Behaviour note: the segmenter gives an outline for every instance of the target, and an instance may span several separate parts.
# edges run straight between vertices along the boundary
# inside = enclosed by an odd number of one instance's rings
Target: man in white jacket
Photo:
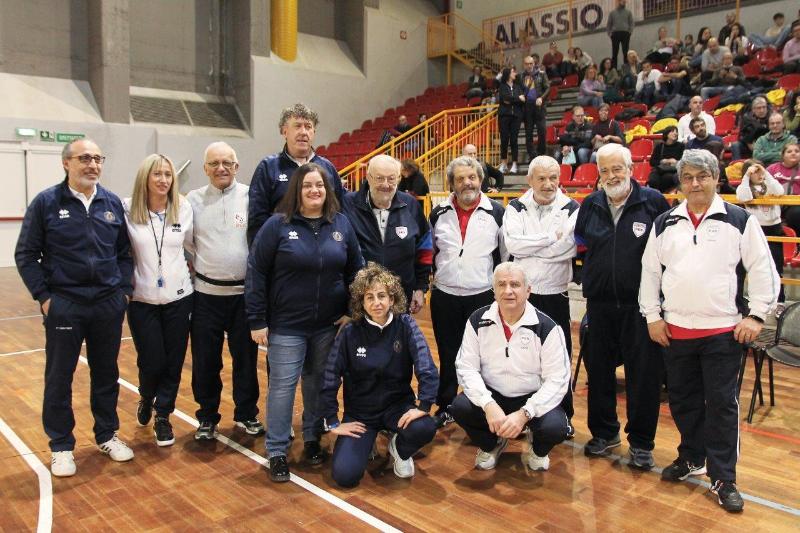
[[[469,318],[456,362],[458,380],[464,391],[452,402],[449,412],[479,448],[475,462],[476,469],[494,470],[499,456],[506,447],[509,439],[516,438],[527,426],[530,430],[526,435],[531,448],[521,456],[523,463],[532,470],[547,470],[549,466],[549,451],[567,437],[567,418],[560,404],[569,386],[570,369],[562,330],[545,314],[535,309],[527,300],[530,290],[530,283],[525,270],[517,263],[505,262],[497,266],[493,274],[494,303],[476,310]]]
[[[531,282],[529,301],[537,309],[545,313],[562,328],[569,358],[572,354],[571,327],[568,286],[572,278],[572,260],[576,254],[574,232],[579,205],[559,190],[560,164],[550,156],[538,156],[530,162],[527,179],[530,189],[519,198],[511,201],[506,209],[503,224],[503,233],[506,246],[514,261],[523,267]],[[570,420],[573,415],[572,394],[569,388],[561,405]],[[570,437],[574,434],[570,423]]]
[[[681,189],[687,200],[656,218],[644,252],[639,301],[652,340],[664,346],[669,389],[670,409],[681,436],[677,459],[662,471],[662,480],[675,482],[707,472],[712,481],[711,490],[724,510],[737,513],[743,509],[743,501],[736,487],[736,464],[738,456],[738,423],[737,378],[744,344],[754,341],[761,330],[765,318],[775,304],[780,284],[764,235],[755,217],[738,207],[723,201],[716,192],[719,176],[718,160],[709,152],[702,150],[686,150],[677,166]],[[749,309],[745,308],[742,292],[745,272],[748,276]]]

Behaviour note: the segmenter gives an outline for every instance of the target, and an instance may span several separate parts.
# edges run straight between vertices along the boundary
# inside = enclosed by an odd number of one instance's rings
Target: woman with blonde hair
[[[425,338],[413,318],[406,311],[405,295],[399,278],[378,264],[371,262],[356,275],[350,287],[351,306],[353,319],[340,333],[328,358],[319,399],[320,413],[323,417],[326,429],[337,436],[333,454],[332,476],[337,485],[351,487],[358,485],[363,475],[378,432],[382,430],[393,432],[389,444],[389,452],[394,462],[394,474],[401,478],[411,478],[415,472],[413,455],[434,439],[437,425],[428,412],[436,399],[439,383],[438,373]],[[343,379],[344,414],[341,423],[338,417],[339,406],[337,396]],[[418,394],[414,394],[411,384],[413,373],[418,379]]]
[[[175,406],[188,340],[193,299],[193,287],[184,251],[193,241],[193,218],[191,206],[179,193],[175,167],[167,156],[152,153],[139,165],[132,196],[124,200],[127,227],[134,261],[133,296],[128,309],[128,320],[137,353],[140,399],[137,411],[137,421],[142,427],[148,424],[155,409],[154,432],[157,446],[171,446],[175,440],[169,417]]]

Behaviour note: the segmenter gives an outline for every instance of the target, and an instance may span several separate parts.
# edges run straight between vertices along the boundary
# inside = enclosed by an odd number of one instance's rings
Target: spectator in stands
[[[661,76],[661,72],[653,68],[651,61],[645,59],[642,63],[642,68],[637,77],[635,89],[635,101],[644,103],[649,107],[653,106],[656,100],[656,96],[660,89],[660,84],[659,80]]]
[[[455,361],[468,319],[475,310],[492,303],[491,271],[507,254],[503,243],[501,227],[503,223],[504,207],[480,192],[484,176],[481,164],[471,157],[461,156],[449,163],[446,170],[449,187],[453,192],[447,199],[432,209],[430,217],[433,239],[435,273],[430,302],[430,313],[440,361],[440,384],[436,402],[439,408],[435,416],[438,427],[443,427],[453,420],[448,410],[458,391]]]
[[[785,25],[785,18],[784,14],[779,12],[773,15],[773,25],[767,29],[763,35],[752,33],[749,36],[749,40],[755,48],[760,49],[770,46],[777,48],[787,39],[791,31],[789,26]]]
[[[626,8],[626,0],[617,0],[617,8],[608,14],[607,33],[611,39],[612,51],[612,63],[616,68],[619,49],[621,46],[623,56],[627,56],[631,35],[634,28],[634,20],[632,12]]]
[[[398,190],[412,195],[418,198],[422,206],[423,197],[427,195],[430,191],[428,183],[418,164],[412,159],[404,159],[401,164],[401,179],[398,185]]]
[[[274,482],[289,482],[290,474],[287,458],[296,386],[302,375],[304,459],[312,465],[321,464],[327,456],[319,443],[324,424],[316,406],[326,360],[337,331],[336,327],[347,323],[348,287],[363,264],[356,235],[347,218],[339,212],[333,189],[323,167],[314,163],[308,163],[299,167],[293,174],[277,212],[259,230],[250,249],[245,284],[247,317],[253,341],[267,347],[270,364],[266,445],[269,462],[269,477]]]
[[[687,34],[681,44],[679,51],[680,56],[687,56],[692,57],[694,54],[694,49],[695,45],[693,36],[691,34]]]
[[[712,38],[708,40],[707,46],[702,55],[701,66],[702,75],[701,79],[706,80],[710,79],[714,73],[722,67],[724,54],[731,52],[728,48],[720,45],[716,38]]]
[[[671,37],[668,37],[667,28],[661,25],[658,30],[658,38],[655,42],[653,47],[650,52],[646,57],[654,63],[665,64],[668,62],[675,52],[677,40]]]
[[[405,133],[413,128],[413,127],[408,121],[407,117],[404,115],[400,115],[398,118],[398,123],[392,127],[394,136],[399,136]]]
[[[733,60],[736,65],[742,65],[748,62],[749,56],[748,48],[749,42],[747,38],[744,34],[744,29],[738,22],[733,24],[730,35],[723,41],[720,41],[730,50],[733,55],[734,60]]]
[[[622,66],[620,75],[621,77],[619,85],[620,90],[625,97],[632,97],[636,91],[636,84],[641,68],[638,55],[635,50],[630,50],[626,55],[626,62]]]
[[[476,146],[472,144],[466,144],[462,150],[462,155],[471,157],[477,160],[480,164],[483,170],[483,178],[481,182],[481,191],[485,193],[496,193],[502,190],[504,183],[504,174],[487,162],[478,158],[478,151]]]
[[[706,50],[708,41],[712,38],[712,34],[710,28],[707,27],[703,27],[699,30],[697,39],[694,50],[694,56],[696,57],[701,55]]]
[[[522,83],[525,93],[524,119],[525,123],[525,138],[528,161],[532,160],[536,155],[546,154],[546,103],[549,99],[550,83],[545,71],[540,68],[538,55],[534,54],[524,58],[523,62],[524,66],[522,77]],[[533,143],[534,127],[538,133],[537,152],[534,151]]]
[[[710,490],[717,498],[719,505],[729,512],[742,512],[744,502],[736,487],[736,464],[739,453],[738,376],[744,345],[755,341],[770,310],[774,307],[780,283],[771,261],[765,239],[756,219],[737,206],[724,202],[716,193],[720,171],[716,159],[702,151],[686,150],[678,168],[681,188],[686,198],[679,206],[656,219],[644,252],[639,302],[642,315],[646,318],[650,338],[665,348],[670,409],[681,437],[676,460],[661,472],[662,480],[676,482],[708,472],[711,482]],[[749,310],[743,313],[740,305],[745,274],[748,280]],[[720,287],[739,287],[736,292]]]
[[[504,173],[509,172],[513,174],[517,173],[518,143],[519,128],[524,114],[525,99],[524,88],[516,81],[517,73],[514,67],[507,67],[502,70],[499,89],[498,126],[500,134],[500,151],[501,163],[499,170]],[[511,167],[507,166],[509,145],[511,149]]]
[[[798,90],[788,93],[785,99],[786,107],[783,113],[784,123],[786,130],[800,138],[800,87]]]
[[[650,160],[650,164],[652,168],[648,178],[648,186],[666,194],[674,193],[679,185],[677,177],[677,163],[681,158],[686,145],[679,141],[678,128],[675,126],[669,126],[661,131],[662,137],[662,142],[655,145]]]
[[[484,96],[486,89],[486,81],[482,74],[482,70],[480,66],[474,66],[472,72],[472,73],[468,79],[468,87],[464,96],[468,99],[476,97],[482,98]]]
[[[707,150],[715,154],[720,159],[723,149],[723,139],[717,135],[713,135],[708,133],[705,120],[701,116],[690,120],[690,128],[695,137],[688,141],[686,145],[686,149],[702,149]]]
[[[252,243],[253,238],[261,227],[272,214],[284,195],[288,186],[289,178],[300,165],[311,162],[322,166],[331,182],[337,201],[341,202],[344,190],[338,173],[332,163],[314,152],[313,145],[316,128],[319,122],[317,113],[302,103],[298,103],[282,110],[279,122],[279,130],[285,141],[282,151],[264,158],[256,168],[250,182],[247,225],[248,243]]]
[[[570,370],[563,332],[552,319],[529,303],[530,283],[526,271],[516,263],[504,262],[495,268],[493,277],[494,303],[478,309],[470,316],[456,362],[459,383],[464,388],[451,405],[451,415],[479,448],[474,466],[481,471],[494,469],[509,440],[518,437],[526,427],[529,448],[521,457],[524,464],[533,471],[546,471],[549,467],[549,451],[564,440],[568,431],[567,417],[560,404],[569,387]]]
[[[767,170],[779,181],[788,195],[800,195],[800,144],[786,144],[783,149],[781,161],[770,165]],[[787,225],[793,229],[800,236],[800,206],[789,206],[785,208],[783,215]]]
[[[716,131],[716,124],[713,116],[707,113],[703,109],[703,98],[700,96],[693,96],[689,101],[689,112],[681,117],[678,121],[678,141],[684,143],[689,141],[695,136],[690,127],[690,122],[695,118],[701,118],[705,121],[707,133],[714,135]]]
[[[559,142],[561,149],[557,158],[560,162],[566,162],[570,153],[574,154],[571,164],[577,165],[589,162],[590,157],[592,150],[592,126],[586,120],[584,108],[580,106],[575,106],[572,111],[572,121],[566,126],[565,131],[559,138]]]
[[[745,205],[745,209],[758,221],[765,236],[785,237],[781,218],[781,205],[746,205],[750,201],[764,197],[775,197],[782,196],[784,192],[783,186],[769,173],[759,161],[751,159],[744,162],[742,166],[742,181],[736,189],[736,198]],[[769,247],[776,270],[779,277],[783,277],[784,255],[782,242],[768,242]],[[778,318],[785,309],[785,292],[781,283],[774,315]]]
[[[718,36],[718,41],[721,43],[725,43],[726,39],[733,33],[733,28],[738,25],[740,30],[741,30],[740,35],[744,35],[744,28],[736,22],[736,12],[728,12],[725,17],[726,24],[720,29]]]
[[[689,85],[690,75],[688,70],[688,66],[683,65],[677,55],[670,59],[668,64],[658,80],[660,85],[659,93],[661,98],[668,101],[677,95],[685,95],[690,94],[691,88]]]
[[[740,122],[739,137],[738,141],[731,143],[730,148],[732,154],[733,160],[738,160],[752,155],[753,145],[757,139],[769,131],[768,120],[770,109],[766,98],[762,96],[757,96],[752,101],[750,112],[743,111],[742,117]]]
[[[390,156],[381,154],[371,158],[367,168],[367,180],[357,192],[351,192],[345,195],[342,211],[346,214],[357,236],[364,259],[379,263],[400,277],[410,312],[414,314],[421,310],[424,304],[424,294],[428,288],[432,255],[431,236],[428,223],[418,202],[409,194],[397,191],[401,170],[401,163]]]
[[[550,43],[548,52],[543,55],[542,64],[545,69],[546,73],[549,78],[562,78],[566,75],[563,63],[564,59],[563,54],[558,50],[557,43],[554,41]]]
[[[755,142],[753,149],[753,157],[761,162],[765,165],[770,165],[780,161],[784,146],[797,143],[797,138],[793,135],[786,131],[784,124],[783,117],[779,112],[775,111],[770,114],[768,121],[769,132],[758,138]]]
[[[594,62],[590,55],[583,52],[580,47],[574,47],[571,62],[574,66],[575,70],[578,74],[581,81],[585,76],[587,69],[594,64]]]
[[[720,66],[702,88],[700,93],[702,100],[706,100],[712,97],[726,92],[735,86],[745,83],[745,76],[742,68],[734,64],[734,56],[732,52],[725,52]]]
[[[402,287],[398,278],[376,263],[371,263],[358,273],[350,288],[350,305],[354,318],[340,333],[328,357],[319,396],[319,410],[328,431],[337,436],[333,454],[331,474],[335,482],[342,487],[353,487],[358,485],[365,471],[379,431],[392,431],[388,449],[393,461],[393,471],[398,478],[412,478],[416,472],[412,456],[435,437],[437,427],[429,414],[439,383],[437,370],[424,336],[413,318],[405,313],[406,305]],[[339,405],[336,397],[343,382],[344,414],[341,423],[338,417]],[[412,370],[418,381],[418,394],[414,393],[411,386]]]
[[[603,102],[603,96],[606,88],[605,83],[597,79],[597,69],[592,64],[586,71],[585,76],[580,85],[579,91],[579,95],[577,99],[579,105],[584,106],[590,106],[598,109]]]
[[[571,325],[568,290],[568,285],[572,279],[572,260],[576,254],[574,230],[579,204],[565,195],[559,188],[560,166],[556,160],[548,156],[540,156],[532,161],[528,171],[527,179],[530,189],[519,198],[511,201],[505,211],[503,230],[506,245],[515,263],[520,264],[528,274],[531,292],[528,298],[531,305],[551,318],[561,327],[570,359],[572,354]],[[561,405],[570,421],[568,430],[570,438],[574,433],[571,422],[574,413],[571,390],[567,390]]]
[[[783,62],[783,73],[793,73],[800,72],[800,22],[795,22],[792,24],[791,33],[792,37],[784,46],[782,54]]]
[[[649,337],[646,323],[639,311],[637,300],[641,270],[641,259],[649,232],[656,217],[669,209],[669,205],[660,192],[641,186],[631,178],[633,166],[630,150],[618,144],[609,144],[599,149],[597,159],[600,189],[586,197],[580,207],[575,229],[576,242],[587,246],[582,275],[583,293],[585,297],[589,327],[586,343],[586,365],[589,383],[588,396],[588,425],[592,437],[583,450],[586,456],[593,457],[608,455],[611,449],[620,446],[619,425],[616,412],[616,368],[620,359],[625,368],[626,405],[630,463],[632,467],[648,470],[654,466],[652,453],[659,414],[659,398],[662,381],[662,353]]]
[[[601,61],[598,75],[606,85],[607,90],[610,88],[617,88],[621,78],[618,70],[613,65],[610,58],[606,57]]]
[[[598,109],[598,119],[592,126],[592,153],[590,158],[590,162],[595,162],[597,151],[600,147],[610,143],[616,143],[625,146],[626,144],[624,132],[621,124],[609,116],[610,109],[609,105],[604,103]]]

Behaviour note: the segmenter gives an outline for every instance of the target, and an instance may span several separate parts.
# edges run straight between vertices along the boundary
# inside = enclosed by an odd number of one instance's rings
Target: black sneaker
[[[609,455],[611,449],[620,446],[621,442],[618,434],[609,440],[597,437],[593,437],[584,447],[584,454],[587,456],[604,456]]]
[[[154,420],[154,433],[157,445],[163,447],[172,445],[175,441],[173,430],[170,422],[167,417],[156,416]]]
[[[210,441],[215,439],[217,435],[217,425],[209,421],[201,421],[199,426],[195,433],[194,438],[195,440],[199,440]]]
[[[256,418],[250,420],[238,421],[240,420],[235,421],[235,426],[242,429],[249,435],[255,436],[259,436],[265,433],[264,425]]]
[[[568,439],[574,439],[575,433],[575,429],[570,419],[568,419],[567,430],[565,438]]]
[[[308,463],[312,465],[318,465],[323,463],[327,457],[327,453],[322,448],[319,441],[306,441],[304,444],[303,456]]]
[[[744,502],[734,482],[717,480],[711,485],[710,490],[713,494],[717,495],[719,505],[729,512],[740,512],[743,510]]]
[[[655,465],[652,451],[630,446],[629,451],[629,462],[630,466],[638,469],[650,471]]]
[[[449,424],[454,422],[453,418],[447,410],[443,409],[437,413],[434,417],[436,424],[437,429],[443,428]]]
[[[686,480],[690,476],[699,476],[706,473],[706,467],[703,465],[696,465],[688,461],[679,458],[662,470],[661,479],[665,481],[677,482]]]
[[[141,396],[138,404],[137,413],[137,421],[138,425],[143,427],[149,424],[152,416],[153,406],[153,398],[148,398]]]
[[[286,455],[280,455],[269,458],[269,476],[272,482],[288,482],[290,479],[290,472]]]

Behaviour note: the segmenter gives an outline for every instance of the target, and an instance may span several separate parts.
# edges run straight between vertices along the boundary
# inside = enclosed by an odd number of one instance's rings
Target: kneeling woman
[[[132,198],[125,200],[126,221],[134,259],[133,296],[128,309],[128,320],[137,353],[140,400],[136,416],[140,426],[148,425],[155,408],[154,433],[158,446],[171,446],[175,440],[169,416],[175,407],[188,340],[193,300],[193,288],[187,263],[184,254],[184,246],[191,246],[193,231],[193,213],[190,204],[179,194],[174,165],[165,155],[152,154],[143,161],[136,176]]]
[[[436,398],[439,383],[438,374],[425,338],[412,317],[405,313],[406,301],[399,279],[378,264],[370,263],[358,275],[350,287],[353,322],[347,325],[337,339],[328,359],[320,396],[320,410],[328,430],[338,436],[333,453],[332,476],[339,486],[350,487],[358,485],[363,475],[378,432],[385,429],[395,433],[390,439],[389,452],[394,461],[394,472],[400,478],[411,478],[414,474],[413,455],[434,438],[437,426],[429,411]],[[343,378],[344,382],[344,420],[339,423],[337,394]],[[419,404],[411,387],[412,372],[417,375]]]

